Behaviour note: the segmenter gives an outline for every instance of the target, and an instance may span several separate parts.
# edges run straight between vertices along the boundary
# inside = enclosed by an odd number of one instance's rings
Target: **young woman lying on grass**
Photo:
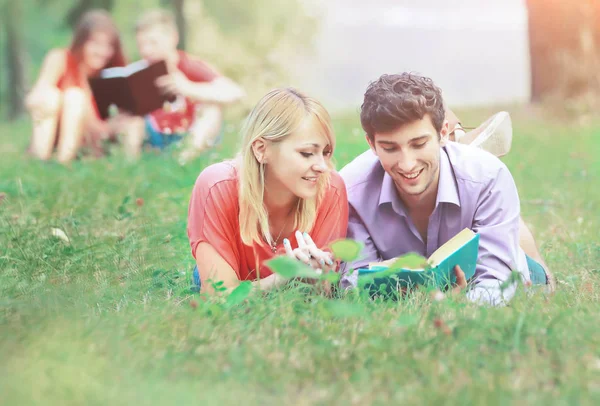
[[[348,220],[348,204],[345,186],[340,176],[333,169],[332,156],[335,145],[335,138],[328,113],[319,102],[291,88],[272,90],[259,101],[248,117],[242,130],[242,147],[236,159],[212,165],[202,171],[194,186],[189,206],[187,230],[192,252],[197,264],[194,274],[195,283],[201,285],[201,292],[214,292],[211,282],[223,281],[223,286],[230,290],[246,279],[265,290],[285,284],[287,280],[273,273],[264,263],[276,255],[285,254],[324,272],[336,270],[337,265],[326,248],[330,242],[346,236]]]
[[[33,133],[28,152],[35,157],[44,160],[49,160],[56,146],[58,162],[66,163],[74,159],[82,146],[89,147],[97,153],[101,152],[99,146],[101,140],[112,136],[129,125],[130,120],[121,115],[106,121],[100,119],[87,79],[98,74],[102,69],[125,65],[119,33],[109,14],[101,10],[93,10],[84,14],[76,27],[70,47],[66,49],[52,49],[45,58],[38,79],[26,98],[26,105],[33,119]]]

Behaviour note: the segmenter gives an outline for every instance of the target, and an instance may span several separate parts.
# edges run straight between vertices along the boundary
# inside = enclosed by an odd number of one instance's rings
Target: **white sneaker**
[[[504,156],[510,151],[512,142],[512,124],[510,116],[508,112],[502,111],[492,116],[473,131],[476,132],[480,132],[470,144],[473,146],[481,148],[489,152],[498,157]]]

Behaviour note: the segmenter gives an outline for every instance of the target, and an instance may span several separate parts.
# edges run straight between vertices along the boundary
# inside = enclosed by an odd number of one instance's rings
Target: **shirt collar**
[[[437,197],[436,202],[436,206],[440,203],[450,203],[460,207],[460,202],[457,183],[454,174],[453,169],[445,148],[442,148],[440,152],[440,172]]]
[[[460,207],[459,195],[456,180],[453,174],[453,170],[447,154],[445,148],[442,148],[440,152],[440,173],[436,203],[436,208],[439,203],[450,203]],[[399,197],[393,180],[389,174],[384,171],[379,199],[379,206],[387,203],[391,203],[394,211],[400,215],[406,216],[406,212],[403,204]]]

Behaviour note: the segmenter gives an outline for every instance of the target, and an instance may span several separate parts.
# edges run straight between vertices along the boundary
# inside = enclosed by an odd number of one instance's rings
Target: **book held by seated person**
[[[406,255],[381,262],[370,263],[367,268],[358,269],[360,279],[369,284],[371,289],[380,290],[383,284],[388,291],[397,287],[407,287],[413,285],[433,285],[442,289],[450,286],[455,283],[456,279],[454,272],[455,265],[459,265],[468,281],[474,275],[478,256],[479,244],[479,235],[469,229],[465,228],[435,251],[424,263],[415,264],[409,267],[405,265],[406,261]],[[415,262],[414,258],[411,262]]]
[[[151,64],[144,60],[140,60],[124,67],[115,67],[102,70],[98,76],[88,80],[101,118],[105,119],[109,117],[111,105],[116,105],[119,109],[134,115],[142,116],[164,107],[166,102],[172,101],[174,97],[161,93],[160,89],[155,85],[155,80],[159,77],[168,74],[166,63],[162,61]]]

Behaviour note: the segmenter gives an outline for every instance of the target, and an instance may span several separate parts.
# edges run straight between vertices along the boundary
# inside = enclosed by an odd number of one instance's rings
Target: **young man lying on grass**
[[[516,284],[501,290],[501,284],[510,278],[512,270],[517,270],[524,281],[548,283],[550,279],[542,266],[530,257],[540,258],[533,240],[524,245],[534,252],[525,253],[520,244],[520,204],[516,186],[508,169],[498,158],[481,149],[448,141],[449,130],[440,89],[429,78],[407,73],[397,75],[383,75],[367,88],[361,110],[361,122],[371,149],[355,159],[340,172],[346,184],[349,202],[349,224],[347,237],[365,243],[363,257],[350,266],[354,269],[365,267],[368,263],[386,260],[412,251],[428,256],[464,228],[469,228],[480,235],[479,257],[472,286],[467,292],[468,298],[475,302],[494,305],[505,304],[515,295]],[[342,279],[342,287],[356,284],[357,274],[347,273]],[[466,287],[464,274],[458,266],[455,270],[459,286]]]

